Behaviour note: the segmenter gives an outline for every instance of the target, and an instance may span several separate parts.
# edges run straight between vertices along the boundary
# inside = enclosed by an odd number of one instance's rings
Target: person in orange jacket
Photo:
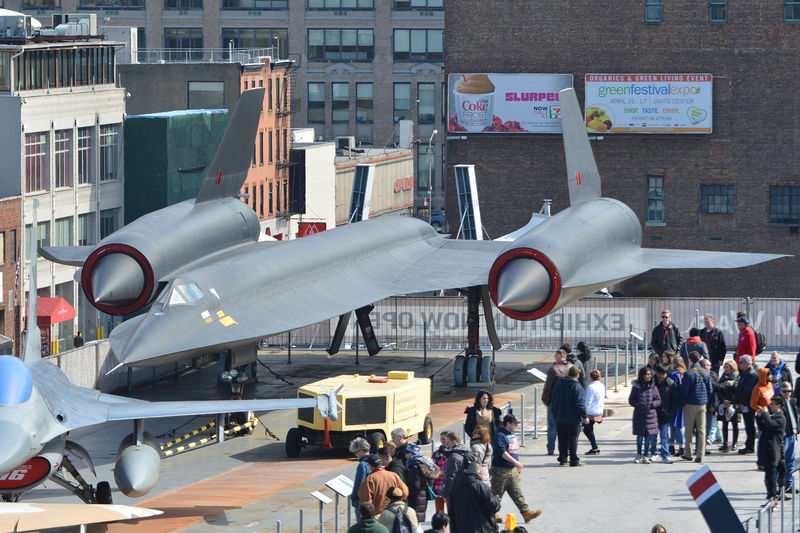
[[[750,402],[750,406],[754,412],[758,412],[763,407],[768,407],[770,403],[771,399],[774,395],[774,388],[771,382],[771,374],[769,368],[764,367],[758,370],[758,385],[752,390]]]

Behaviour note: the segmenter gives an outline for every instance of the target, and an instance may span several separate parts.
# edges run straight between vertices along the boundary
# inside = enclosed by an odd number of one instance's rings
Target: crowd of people
[[[409,441],[403,429],[399,428],[391,432],[391,441],[375,454],[369,454],[370,446],[366,439],[356,438],[350,443],[350,450],[359,461],[356,471],[351,501],[360,520],[348,531],[355,532],[382,533],[390,531],[414,532],[425,520],[429,502],[433,501],[435,510],[428,533],[438,533],[449,527],[453,533],[497,532],[501,497],[507,492],[527,523],[541,515],[541,510],[533,510],[526,503],[520,483],[523,466],[518,454],[519,445],[515,431],[519,423],[513,413],[503,415],[500,409],[494,406],[491,393],[479,390],[472,405],[466,409],[465,434],[470,436],[470,443],[462,443],[458,433],[444,430],[440,435],[440,445],[431,458],[422,455],[419,443]],[[525,527],[519,526],[512,533],[526,533]]]
[[[636,438],[635,464],[647,464],[657,461],[671,465],[677,459],[702,463],[709,453],[756,454],[758,468],[764,471],[768,499],[789,498],[793,489],[791,471],[795,456],[795,442],[800,426],[797,401],[793,396],[792,372],[776,351],[762,369],[753,362],[760,349],[746,313],[739,313],[736,321],[739,331],[736,350],[729,359],[724,334],[716,328],[713,315],[704,316],[704,329],[691,328],[686,340],[671,319],[670,310],[664,310],[651,338],[652,353],[632,383],[628,400],[633,409],[632,431]],[[466,411],[465,432],[470,442],[462,443],[458,434],[446,430],[439,435],[441,444],[429,459],[422,454],[418,443],[407,441],[404,429],[393,430],[389,444],[372,455],[367,440],[357,437],[349,449],[359,459],[351,501],[361,520],[349,530],[355,532],[414,531],[425,521],[429,501],[435,502],[430,532],[439,533],[449,527],[453,533],[498,532],[500,501],[507,492],[526,523],[542,514],[527,505],[519,480],[525,465],[519,460],[516,430],[519,422],[512,412],[504,416],[488,391],[479,391]],[[577,452],[581,430],[591,446],[585,455],[601,454],[594,428],[603,421],[606,392],[597,362],[584,342],[578,343],[574,352],[568,343],[556,350],[541,396],[547,408],[547,452],[562,466],[579,467],[584,465]],[[744,425],[744,440],[740,441],[740,424]],[[519,526],[512,533],[525,533],[525,527]],[[800,373],[800,356],[795,364],[795,372]],[[708,447],[718,444],[719,448],[712,452]]]

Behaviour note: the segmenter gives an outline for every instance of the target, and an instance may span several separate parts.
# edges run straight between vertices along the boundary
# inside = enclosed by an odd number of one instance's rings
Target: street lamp
[[[432,144],[432,140],[434,136],[438,133],[438,130],[434,129],[429,139],[428,155],[429,177],[428,194],[429,192],[428,198],[429,226],[432,221],[432,167],[433,161]]]

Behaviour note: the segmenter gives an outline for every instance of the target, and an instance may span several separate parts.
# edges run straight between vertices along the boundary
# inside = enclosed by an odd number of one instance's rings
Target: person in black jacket
[[[678,329],[671,321],[671,312],[668,310],[663,310],[661,314],[662,322],[655,327],[652,333],[650,344],[654,352],[660,355],[666,350],[671,350],[677,352],[680,347],[682,342],[682,338]]]
[[[757,370],[754,366],[750,355],[742,355],[739,359],[738,363],[739,367],[739,382],[736,388],[735,399],[735,404],[738,406],[744,420],[746,438],[744,447],[737,452],[743,454],[754,453],[755,441],[755,425],[754,420],[755,414],[750,406],[750,402],[752,391],[758,384],[758,377]]]
[[[659,392],[661,399],[661,404],[657,409],[658,425],[661,444],[660,445],[660,452],[661,462],[667,464],[672,464],[673,460],[670,458],[669,447],[669,435],[673,411],[676,405],[676,396],[677,390],[674,381],[668,376],[668,370],[661,365],[656,365],[655,370],[656,379],[655,384]],[[656,449],[651,449],[648,454],[655,457],[656,453]]]
[[[796,450],[795,452],[796,439],[800,425],[798,422],[798,399],[793,397],[793,389],[791,383],[782,383],[780,390],[780,395],[784,399],[785,403],[783,410],[786,421],[786,425],[783,442],[785,462],[789,471],[786,477],[784,490],[787,494],[787,499],[790,499],[793,483],[793,478],[791,470],[795,460]]]
[[[568,456],[570,466],[583,466],[577,455],[577,441],[581,427],[581,423],[588,424],[588,420],[585,405],[585,391],[578,381],[580,374],[580,369],[576,364],[569,369],[567,377],[558,381],[553,390],[550,406],[557,424],[558,450],[559,448],[558,462],[562,465],[566,464]]]
[[[705,328],[701,329],[699,333],[700,339],[706,344],[713,372],[719,375],[720,367],[725,358],[727,348],[723,332],[716,328],[713,315],[707,314],[704,318]]]
[[[464,425],[465,434],[470,437],[474,434],[476,425],[483,425],[489,429],[489,434],[493,436],[498,427],[502,426],[502,411],[493,405],[493,395],[489,392],[481,389],[476,395],[474,401],[473,406],[466,408],[464,412],[467,416]]]
[[[481,479],[480,472],[480,461],[470,452],[464,457],[464,467],[455,478],[449,501],[450,528],[452,533],[496,533],[495,515],[501,508],[500,500]]]
[[[780,495],[778,491],[778,486],[783,487],[786,474],[786,466],[784,458],[783,441],[786,425],[786,421],[782,410],[786,401],[780,396],[774,396],[768,407],[762,407],[756,415],[756,420],[761,433],[758,444],[758,462],[765,467],[765,483],[768,499],[777,499]],[[776,482],[776,471],[777,473],[777,485]]]

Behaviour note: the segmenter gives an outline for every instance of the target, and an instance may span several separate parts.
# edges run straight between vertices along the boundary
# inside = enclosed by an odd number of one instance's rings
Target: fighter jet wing
[[[697,250],[669,249],[643,249],[632,249],[630,254],[620,254],[610,261],[604,263],[588,262],[565,287],[569,288],[587,286],[603,282],[613,284],[613,280],[621,280],[655,269],[741,268],[788,256],[780,254],[721,252]]]
[[[0,503],[0,531],[37,531],[46,529],[67,527],[124,520],[131,520],[160,515],[162,511],[145,508],[119,505],[38,503]]]
[[[79,267],[83,265],[90,253],[94,250],[95,246],[51,246],[47,247],[39,247],[38,252],[41,256],[55,263]]]
[[[51,412],[60,423],[60,427],[54,428],[51,434],[42,435],[42,441],[47,441],[64,432],[113,420],[123,420],[180,416],[189,416],[246,411],[263,411],[294,408],[315,407],[322,409],[328,406],[320,403],[326,401],[313,398],[297,399],[225,400],[152,402],[103,393],[71,384],[61,370],[49,362],[42,360],[31,365],[31,373],[37,389],[47,400]]]

